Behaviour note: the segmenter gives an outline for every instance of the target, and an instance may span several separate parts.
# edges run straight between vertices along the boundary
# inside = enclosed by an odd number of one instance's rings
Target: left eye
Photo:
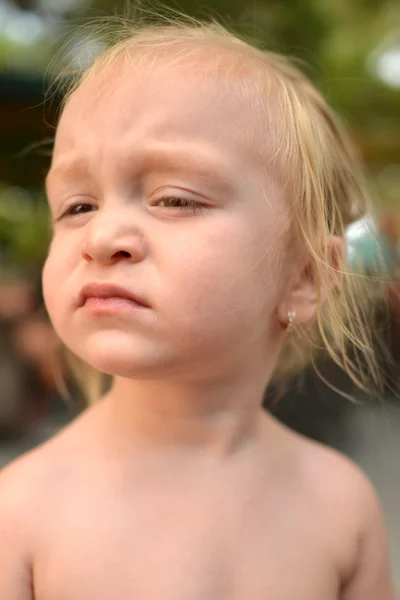
[[[190,209],[194,212],[197,210],[202,208],[201,204],[195,201],[190,199],[171,196],[167,196],[169,197],[164,197],[160,200],[159,204],[165,207],[170,208]]]

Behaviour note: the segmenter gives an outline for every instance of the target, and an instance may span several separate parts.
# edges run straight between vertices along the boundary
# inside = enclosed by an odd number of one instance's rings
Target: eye
[[[56,220],[57,221],[67,216],[78,216],[83,213],[87,212],[87,208],[92,209],[97,208],[93,205],[87,203],[77,202],[68,207]]]
[[[182,210],[191,210],[195,212],[200,209],[204,209],[204,207],[198,202],[194,200],[190,199],[172,196],[165,196],[159,201],[159,205],[160,205],[166,208],[178,208]]]

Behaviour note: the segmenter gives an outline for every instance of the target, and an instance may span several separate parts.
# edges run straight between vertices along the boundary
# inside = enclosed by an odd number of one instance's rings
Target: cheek
[[[173,251],[168,257],[168,267],[164,272],[170,274],[165,286],[168,304],[181,323],[195,320],[199,329],[204,328],[221,330],[221,328],[250,327],[261,319],[268,318],[275,308],[278,288],[276,284],[280,266],[280,249],[277,240],[277,231],[271,227],[263,228],[250,223],[246,228],[241,222],[234,226],[221,228],[213,235],[199,236],[199,240],[191,239],[175,240]],[[272,244],[268,244],[267,239],[276,241]]]
[[[70,277],[73,272],[76,261],[73,257],[73,251],[69,254],[65,252],[65,247],[62,248],[58,241],[53,241],[51,245],[45,262],[42,271],[42,285],[44,302],[50,318],[56,327],[59,320],[64,311],[69,299],[67,287]]]
[[[60,273],[56,267],[56,262],[51,254],[49,254],[44,265],[42,272],[42,283],[43,297],[46,308],[51,321],[55,325],[57,318],[57,313],[60,309],[60,305],[57,301],[57,290],[60,284]]]

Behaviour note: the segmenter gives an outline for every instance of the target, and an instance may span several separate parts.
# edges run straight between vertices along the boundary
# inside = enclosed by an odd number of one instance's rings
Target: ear
[[[345,249],[343,240],[337,236],[330,236],[325,242],[324,252],[320,253],[321,259],[319,263],[311,256],[299,263],[294,264],[291,279],[288,283],[287,293],[284,300],[279,307],[279,319],[282,324],[286,324],[288,320],[288,311],[295,311],[297,323],[304,323],[310,321],[316,317],[318,305],[323,305],[327,297],[338,283],[343,262]]]

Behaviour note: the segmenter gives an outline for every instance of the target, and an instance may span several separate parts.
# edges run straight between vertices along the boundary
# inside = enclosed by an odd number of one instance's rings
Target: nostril
[[[130,257],[130,253],[126,251],[120,251],[116,253],[116,256],[129,257]]]

